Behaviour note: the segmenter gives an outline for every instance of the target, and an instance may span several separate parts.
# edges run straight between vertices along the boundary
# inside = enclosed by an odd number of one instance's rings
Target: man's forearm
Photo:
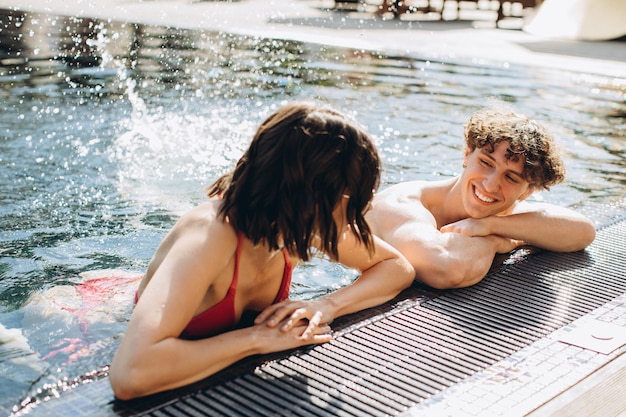
[[[554,213],[543,210],[502,216],[494,216],[487,219],[490,224],[489,229],[496,235],[522,241],[530,245],[557,252],[570,252],[584,249],[595,239],[595,228],[591,222],[583,216],[569,210],[564,209],[558,213]]]

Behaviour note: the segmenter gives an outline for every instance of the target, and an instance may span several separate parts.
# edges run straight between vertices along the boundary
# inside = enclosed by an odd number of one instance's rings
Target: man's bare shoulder
[[[427,185],[427,181],[408,181],[395,184],[377,192],[375,199],[379,201],[384,200],[393,200],[411,198],[415,198],[419,199],[422,189]]]
[[[444,194],[438,191],[445,189],[449,181],[448,180],[432,181],[425,181],[417,180],[398,183],[391,186],[377,193],[375,200],[376,203],[391,204],[395,206],[404,204],[411,205],[429,205],[429,201],[433,195]]]
[[[388,233],[402,227],[413,227],[418,224],[427,224],[431,227],[437,223],[428,208],[430,196],[442,187],[443,181],[409,181],[393,185],[378,193],[375,198],[371,209],[365,217],[373,228],[374,232],[384,236]]]

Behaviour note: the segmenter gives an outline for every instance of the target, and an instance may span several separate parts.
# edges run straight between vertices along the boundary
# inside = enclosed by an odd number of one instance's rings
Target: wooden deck
[[[527,415],[531,417],[552,417],[577,416],[596,417],[623,416],[626,411],[626,398],[625,394],[626,386],[626,354],[623,353],[570,388],[540,406]]]

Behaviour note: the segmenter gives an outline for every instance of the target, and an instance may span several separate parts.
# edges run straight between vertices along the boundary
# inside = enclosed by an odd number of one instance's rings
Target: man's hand
[[[448,233],[453,232],[462,234],[469,237],[484,236],[492,235],[492,231],[490,230],[488,218],[482,219],[466,218],[441,227],[440,231],[443,233]]]
[[[525,244],[525,242],[502,236],[494,235],[490,227],[490,223],[489,218],[477,219],[471,218],[463,219],[453,223],[444,226],[439,230],[443,233],[459,233],[469,237],[482,237],[486,238],[491,242],[496,253],[508,253]]]
[[[518,247],[525,245],[525,242],[500,236],[491,235],[485,237],[493,242],[495,252],[499,254],[503,254],[508,253],[512,251]]]

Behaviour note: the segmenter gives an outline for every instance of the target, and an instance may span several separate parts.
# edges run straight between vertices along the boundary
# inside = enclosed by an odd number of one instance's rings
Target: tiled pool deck
[[[623,295],[597,309],[572,325],[560,329],[448,389],[416,406],[401,415],[402,417],[429,416],[452,416],[456,417],[477,416],[525,416],[536,412],[536,416],[554,415],[559,416],[616,416],[626,413],[626,402],[623,398],[626,380],[626,345],[607,355],[573,345],[565,344],[559,340],[562,335],[570,331],[585,320],[596,320],[621,326],[626,333],[626,294]],[[588,403],[573,414],[559,413],[560,407],[553,407],[546,405],[560,394],[580,383],[606,365],[612,363],[616,367],[610,374],[616,374],[613,396],[616,403],[610,404],[604,402],[612,397],[599,397],[600,404],[590,410]],[[562,403],[563,408],[577,398],[569,398]],[[598,382],[593,382],[588,388],[593,388]],[[608,391],[603,391],[601,396],[606,396]]]

